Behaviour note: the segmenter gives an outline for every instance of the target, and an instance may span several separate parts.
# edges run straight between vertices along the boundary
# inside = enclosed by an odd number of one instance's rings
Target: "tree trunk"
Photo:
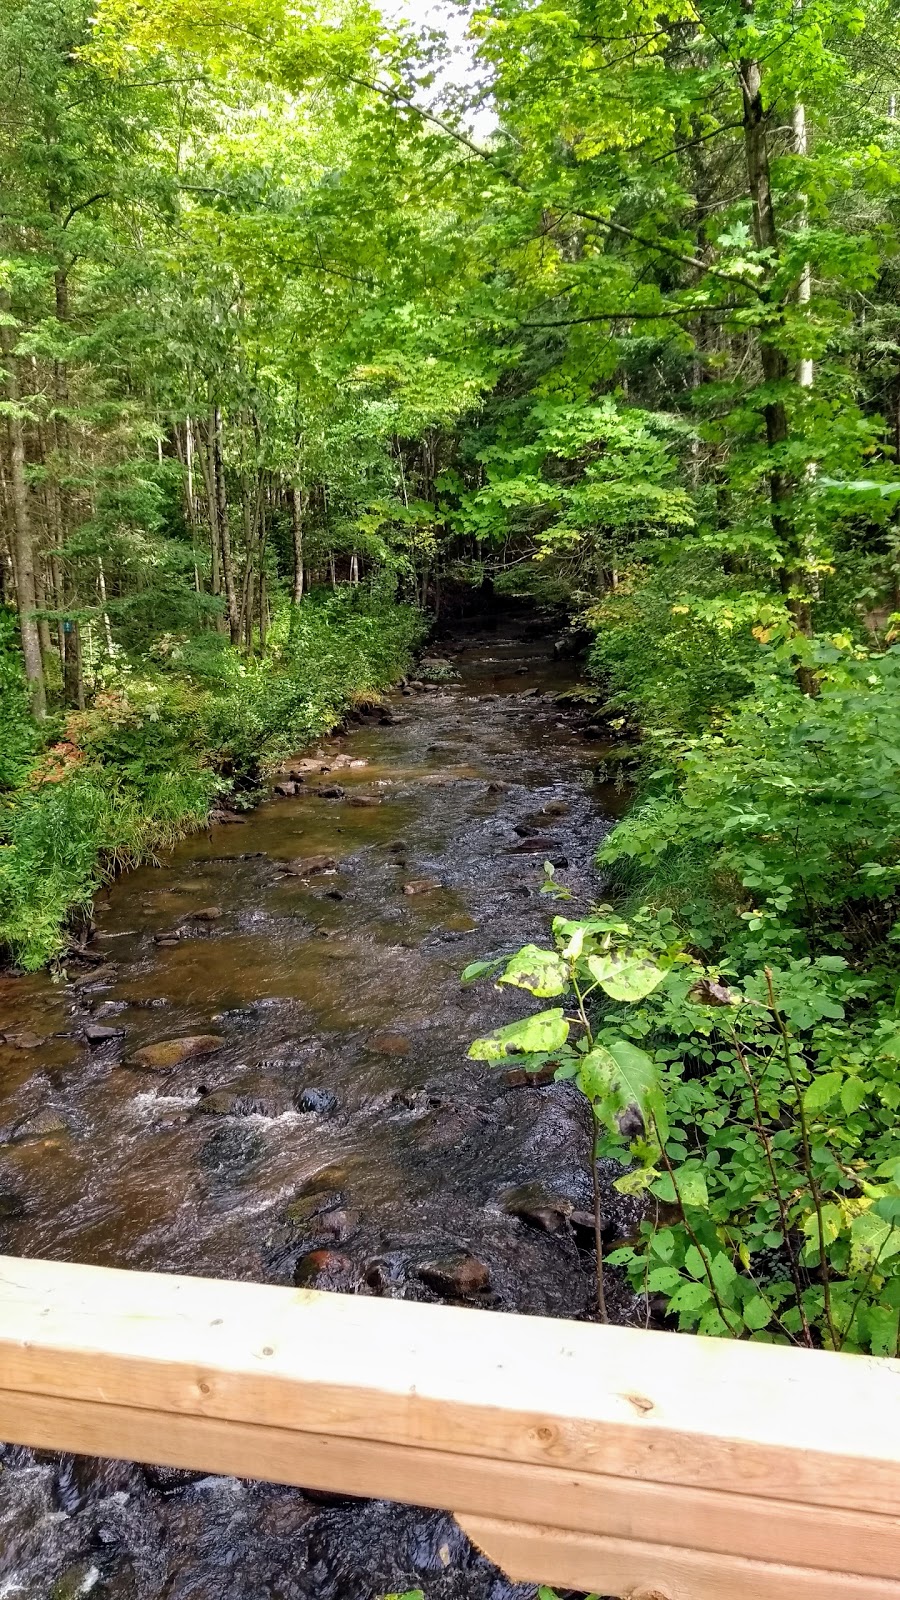
[[[765,384],[772,392],[763,407],[767,444],[773,459],[768,473],[773,530],[780,548],[779,581],[797,630],[808,636],[811,632],[810,606],[799,565],[793,511],[793,486],[777,456],[790,437],[787,413],[783,397],[777,392],[791,375],[787,357],[772,339],[770,330],[763,329],[760,335],[760,359]],[[767,117],[763,102],[761,66],[756,59],[743,59],[740,64],[744,138],[748,186],[751,203],[755,241],[758,249],[777,251],[778,237],[772,194],[767,137]],[[815,678],[808,668],[799,667],[796,680],[806,693],[815,693]],[[744,10],[752,16],[754,0],[744,0]]]
[[[794,106],[793,119],[793,142],[795,154],[805,158],[808,154],[808,141],[805,106],[801,101]],[[804,265],[797,293],[797,299],[799,307],[807,307],[810,301],[812,288],[811,265],[808,260]],[[797,380],[802,388],[811,388],[814,380],[814,364],[811,358],[803,356],[798,363]],[[801,211],[800,226],[803,231],[808,227],[808,202],[805,193],[801,198]]]
[[[307,497],[298,484],[293,484],[291,497],[293,536],[294,569],[293,590],[293,604],[299,606],[304,592],[304,551],[303,547],[304,533],[304,518],[306,509]]]
[[[218,528],[220,541],[222,573],[226,602],[226,612],[231,641],[236,648],[240,643],[240,622],[231,545],[228,507],[221,445],[222,437],[221,412],[215,407],[212,418],[213,438],[213,462],[218,514]]]
[[[64,668],[64,687],[66,703],[84,710],[85,700],[79,623],[75,620],[66,619],[62,625],[66,642]]]
[[[17,360],[13,353],[15,338],[12,328],[0,325],[0,344],[7,372],[7,393],[11,408],[8,419],[13,517],[13,553],[16,573],[20,631],[26,675],[30,689],[32,712],[40,720],[46,715],[46,701],[39,629],[34,614],[36,607],[35,560],[28,487],[25,474],[25,440],[21,416],[17,414],[19,399]]]

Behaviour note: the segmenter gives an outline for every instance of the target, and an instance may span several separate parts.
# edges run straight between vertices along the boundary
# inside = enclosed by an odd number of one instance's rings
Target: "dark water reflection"
[[[70,965],[68,986],[45,977],[0,980],[2,1027],[19,1045],[0,1045],[0,1249],[19,1254],[291,1284],[311,1251],[328,1250],[322,1287],[435,1300],[416,1266],[452,1251],[471,1252],[491,1270],[480,1304],[540,1314],[582,1316],[591,1304],[591,1262],[568,1227],[549,1234],[506,1213],[503,1195],[527,1182],[581,1208],[588,1200],[586,1120],[568,1085],[517,1088],[464,1058],[473,1036],[523,1012],[525,996],[458,983],[465,963],[543,936],[549,908],[537,892],[545,852],[568,862],[559,872],[583,908],[597,892],[591,860],[616,798],[592,781],[600,754],[552,697],[572,679],[539,642],[489,637],[451,648],[461,681],[433,693],[391,698],[391,723],[362,725],[322,743],[323,763],[340,756],[367,763],[307,778],[296,797],[270,799],[238,825],[220,825],[181,844],[160,868],[132,872],[99,900],[95,944],[105,966]],[[0,1470],[0,1600],[95,1593],[127,1600],[361,1600],[418,1585],[430,1600],[509,1600],[535,1591],[510,1585],[473,1552],[448,1518],[379,1502],[329,1501],[273,1486],[146,1471],[137,1467],[7,1451]],[[197,1033],[222,1036],[221,1049],[160,1074],[126,1064],[140,1046]],[[335,868],[289,876],[284,863],[315,856],[333,858]],[[85,1028],[122,1028],[123,1036],[88,1045]],[[339,783],[344,797],[319,798],[315,788]],[[424,879],[437,886],[409,895],[404,886]]]

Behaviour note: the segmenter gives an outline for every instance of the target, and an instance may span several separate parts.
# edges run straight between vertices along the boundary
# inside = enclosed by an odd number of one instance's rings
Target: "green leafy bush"
[[[18,627],[15,613],[0,604],[0,792],[16,788],[25,778],[40,745],[37,729],[29,716],[28,702],[18,640]]]
[[[505,962],[477,963],[463,975],[472,980],[504,966],[499,981],[562,1002],[473,1043],[471,1057],[496,1064],[513,1056],[528,1071],[556,1062],[557,1078],[574,1078],[593,1107],[596,1125],[592,1146],[598,1252],[598,1310],[605,1316],[600,1240],[602,1220],[596,1161],[602,1156],[622,1164],[616,1188],[648,1199],[639,1237],[607,1258],[626,1271],[637,1293],[661,1297],[682,1330],[895,1355],[900,1349],[900,1139],[895,1128],[900,1096],[900,1003],[882,975],[857,976],[839,956],[806,957],[737,975],[705,966],[679,945],[671,913],[640,912],[628,923],[603,907],[587,920],[554,919],[552,949],[529,945]]]
[[[98,886],[113,872],[146,859],[202,823],[215,796],[235,782],[254,781],[261,769],[331,728],[354,697],[384,688],[401,673],[424,627],[419,613],[346,590],[305,601],[284,631],[280,651],[260,661],[243,658],[218,640],[168,652],[166,671],[152,678],[123,671],[117,683],[98,696],[91,710],[68,718],[66,742],[53,748],[35,770],[34,782],[11,793],[0,810],[0,944],[24,968],[39,968],[66,947],[65,921],[72,910],[87,908]],[[22,731],[17,770],[23,776],[34,763],[25,757],[38,742],[31,723],[20,715]]]
[[[814,698],[799,694],[791,678],[777,667],[759,678],[756,692],[716,729],[688,743],[664,775],[663,791],[635,810],[612,834],[599,855],[605,864],[639,868],[639,892],[662,903],[680,883],[682,911],[695,942],[757,959],[773,958],[784,949],[800,953],[842,952],[858,956],[896,938],[900,876],[900,648],[874,656],[819,646],[820,693]]]

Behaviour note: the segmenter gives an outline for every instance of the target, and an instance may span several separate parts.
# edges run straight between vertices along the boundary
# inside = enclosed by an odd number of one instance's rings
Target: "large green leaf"
[[[666,975],[666,970],[646,955],[637,952],[611,951],[587,956],[587,965],[593,977],[611,998],[628,1003],[634,1003],[646,997],[662,982]]]
[[[840,1092],[844,1076],[838,1071],[829,1071],[815,1076],[803,1096],[804,1106],[807,1112],[815,1112],[824,1109]]]
[[[594,1105],[600,1117],[613,1133],[618,1131],[617,1117],[635,1105],[640,1112],[646,1129],[650,1129],[654,1124],[664,1133],[666,1125],[665,1110],[657,1067],[650,1055],[625,1040],[615,1040],[607,1046],[596,1044],[581,1062],[578,1073],[579,1086]]]
[[[900,1251],[900,1229],[872,1210],[866,1210],[853,1218],[850,1229],[851,1247],[849,1268],[852,1275],[870,1273]]]
[[[549,997],[563,994],[568,986],[568,973],[565,964],[558,953],[532,945],[526,945],[511,959],[498,983],[507,984],[528,990],[537,997]]]
[[[491,1062],[504,1061],[511,1056],[552,1052],[565,1044],[569,1034],[569,1024],[561,1008],[554,1008],[502,1027],[486,1037],[473,1042],[468,1051],[469,1059]]]

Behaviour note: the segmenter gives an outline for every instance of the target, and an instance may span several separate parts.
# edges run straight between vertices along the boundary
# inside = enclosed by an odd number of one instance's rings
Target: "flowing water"
[[[590,1315],[593,1279],[587,1235],[570,1217],[589,1205],[588,1122],[576,1091],[568,1084],[535,1085],[464,1059],[471,1038],[526,1011],[530,997],[458,981],[465,964],[545,936],[550,907],[538,893],[544,858],[555,860],[578,913],[598,894],[591,857],[622,797],[594,777],[603,752],[554,701],[572,670],[553,661],[546,642],[491,634],[448,643],[457,681],[403,696],[320,745],[296,790],[181,843],[159,867],[131,872],[98,899],[90,960],[69,962],[66,979],[0,977],[0,1252],[428,1300],[454,1297],[499,1310],[574,1317]],[[135,1600],[359,1600],[418,1585],[430,1600],[512,1600],[535,1592],[511,1585],[468,1546],[450,1518],[381,1502],[362,1502],[260,1484],[0,1448],[0,1600],[69,1600],[77,1594]],[[205,1035],[221,1045],[161,1072],[131,1059],[145,1045]],[[464,1255],[481,1263],[479,1286],[442,1281]],[[625,1225],[624,1203],[610,1200],[612,1232]]]

